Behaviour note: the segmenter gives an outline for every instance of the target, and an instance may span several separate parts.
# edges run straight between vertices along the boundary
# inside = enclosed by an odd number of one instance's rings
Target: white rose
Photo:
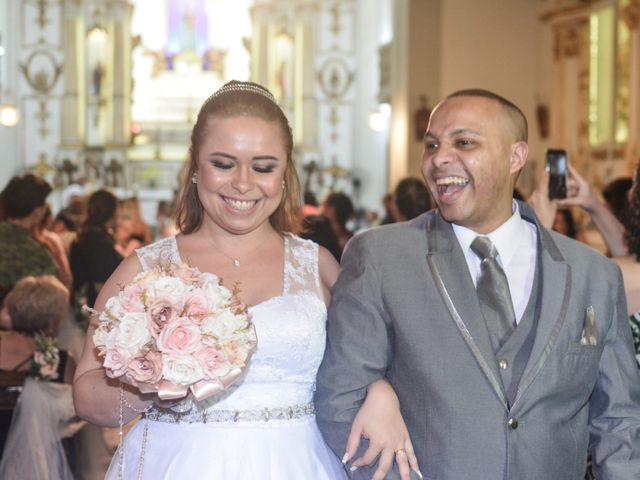
[[[211,335],[219,339],[223,339],[228,337],[239,330],[245,328],[247,325],[247,316],[244,314],[235,314],[228,309],[223,309],[215,314],[206,317],[203,322],[201,328],[204,335]]]
[[[228,304],[232,296],[232,294],[230,290],[216,282],[210,281],[212,282],[206,282],[202,287],[204,294],[207,298],[211,306],[215,309],[221,308],[222,305]]]
[[[174,305],[179,306],[183,305],[183,301],[186,294],[190,287],[184,283],[179,279],[175,277],[165,277],[158,278],[148,289],[148,296],[152,298],[149,301],[154,298],[162,298]]]
[[[177,384],[186,385],[190,385],[203,379],[204,375],[203,369],[196,358],[191,355],[163,355],[163,377],[168,381]]]
[[[110,347],[114,346],[118,329],[116,328],[108,329],[107,325],[103,323],[95,330],[93,338],[94,343],[96,347]]]
[[[126,349],[133,354],[137,353],[143,346],[151,340],[151,334],[147,326],[146,318],[144,313],[134,312],[130,313],[126,313],[121,317],[117,342],[119,346]]]
[[[114,296],[109,298],[106,303],[104,312],[100,315],[100,319],[104,319],[107,320],[111,318],[108,313],[108,312],[116,318],[120,318],[125,313],[122,307],[120,300],[119,296]]]

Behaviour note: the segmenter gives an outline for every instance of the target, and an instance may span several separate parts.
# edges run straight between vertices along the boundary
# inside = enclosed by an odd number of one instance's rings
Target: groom
[[[317,379],[317,420],[325,438],[340,458],[344,452],[349,428],[370,383],[385,376],[395,388],[424,477],[442,480],[496,480],[583,479],[589,448],[592,452],[595,477],[606,480],[640,479],[640,377],[635,365],[621,275],[616,265],[590,248],[542,227],[528,205],[512,200],[515,181],[528,156],[526,119],[518,107],[498,95],[484,90],[465,90],[449,95],[431,114],[421,169],[439,208],[409,222],[371,230],[354,237],[343,258],[343,270],[336,285],[329,314],[327,350]],[[370,478],[376,467],[357,469],[353,478]],[[395,471],[387,478],[398,478]]]

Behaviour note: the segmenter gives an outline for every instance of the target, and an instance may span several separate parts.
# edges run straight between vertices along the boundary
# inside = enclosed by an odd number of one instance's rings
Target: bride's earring
[[[282,190],[285,190],[286,185],[285,180],[282,180]]]
[[[197,184],[197,181],[196,172],[194,172],[191,179],[192,183]]]

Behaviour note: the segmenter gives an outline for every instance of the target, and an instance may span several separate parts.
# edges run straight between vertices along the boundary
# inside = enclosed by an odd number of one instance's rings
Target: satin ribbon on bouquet
[[[214,380],[201,380],[189,386],[176,384],[165,380],[161,380],[158,385],[158,395],[161,400],[174,400],[179,399],[187,395],[190,389],[197,402],[217,394],[229,387],[233,383],[242,375],[243,370],[239,368],[235,368],[223,376]]]

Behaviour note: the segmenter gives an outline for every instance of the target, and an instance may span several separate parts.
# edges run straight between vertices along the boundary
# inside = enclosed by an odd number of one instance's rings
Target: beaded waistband
[[[270,420],[291,420],[310,416],[315,414],[315,408],[313,402],[285,407],[268,408],[251,410],[192,410],[184,412],[177,412],[167,409],[152,408],[144,414],[144,417],[150,420],[169,423],[218,423],[225,422],[229,423],[244,422],[266,422]]]

